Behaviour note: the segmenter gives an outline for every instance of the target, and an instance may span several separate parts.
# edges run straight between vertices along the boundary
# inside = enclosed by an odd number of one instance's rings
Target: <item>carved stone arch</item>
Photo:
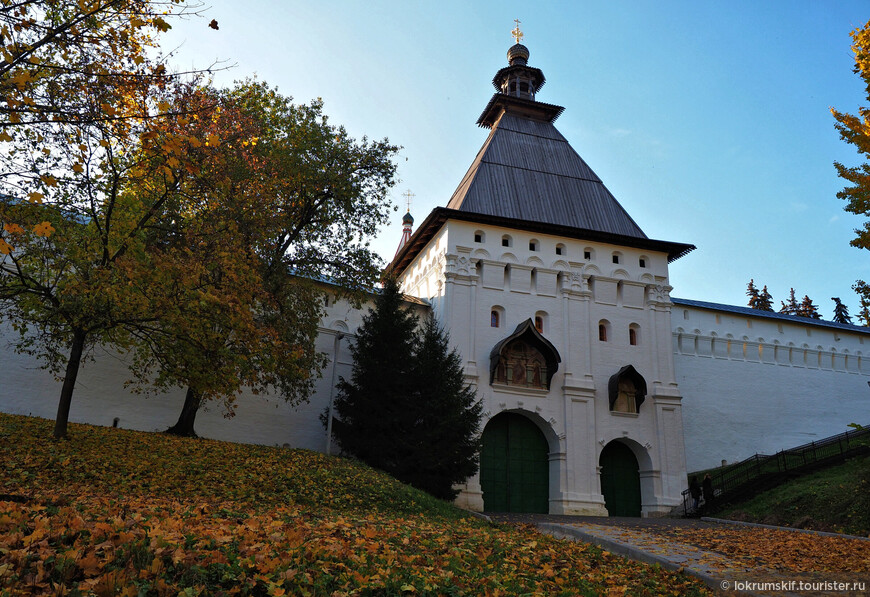
[[[735,339],[734,338],[733,334],[729,333],[726,333],[725,338],[731,340]]]
[[[526,261],[526,265],[534,266],[539,267],[544,267],[545,265],[542,259],[536,256],[530,256]]]
[[[514,254],[510,253],[504,253],[499,257],[499,261],[514,264],[518,264],[519,262],[517,258]]]
[[[552,378],[558,369],[561,358],[557,350],[536,328],[532,319],[527,319],[519,324],[513,333],[496,344],[490,352],[490,385],[496,378],[496,374],[500,364],[504,365],[509,353],[509,349],[517,343],[523,343],[539,353],[543,357],[545,364],[546,389],[550,388]]]
[[[641,275],[640,280],[641,282],[650,283],[654,283],[655,279],[653,275],[648,273],[644,273],[646,274]]]
[[[630,279],[629,273],[625,269],[619,268],[612,271],[611,277],[615,278],[626,279]]]
[[[620,380],[626,378],[634,384],[635,390],[635,402],[638,412],[647,392],[647,385],[645,380],[632,365],[627,365],[623,367],[609,379],[608,386],[609,405],[612,410],[618,397]]]
[[[589,275],[601,275],[601,270],[596,265],[592,264],[587,264],[583,270],[583,273],[588,276]]]
[[[550,269],[553,269],[565,271],[570,270],[570,266],[568,262],[560,259],[555,261],[551,264]]]
[[[692,333],[696,335],[702,335],[702,331],[701,330],[696,328],[697,329],[694,329]]]
[[[558,452],[563,449],[562,440],[559,435],[555,430],[552,422],[545,419],[538,413],[523,407],[518,406],[514,408],[506,408],[500,412],[518,414],[527,418],[536,425],[546,438],[550,452]]]
[[[678,334],[684,334],[685,332],[685,330],[681,327],[677,327],[675,331]]]
[[[716,338],[718,337],[718,333],[716,331],[712,331],[711,330],[710,335],[712,338]]]
[[[340,332],[347,333],[349,329],[346,323],[340,320],[336,320],[330,324],[329,329]]]
[[[477,249],[472,253],[471,257],[477,259],[482,259],[491,260],[491,255],[487,250],[483,249]]]

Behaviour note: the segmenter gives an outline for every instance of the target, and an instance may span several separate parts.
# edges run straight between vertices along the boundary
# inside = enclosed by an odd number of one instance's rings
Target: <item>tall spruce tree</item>
[[[390,474],[398,479],[443,499],[453,499],[457,495],[452,486],[465,480],[477,471],[478,463],[481,408],[472,389],[465,383],[459,353],[450,350],[448,337],[431,317],[419,333],[417,318],[402,306],[402,297],[395,279],[386,279],[382,290],[358,331],[356,342],[351,348],[354,364],[350,381],[340,378],[334,409],[333,433],[342,451]]]
[[[783,314],[794,315],[798,315],[800,311],[800,306],[797,302],[794,288],[791,287],[788,301],[786,302],[781,301],[782,307],[779,312]]]
[[[376,298],[374,306],[364,318],[350,349],[354,363],[350,381],[340,377],[334,407],[333,434],[342,451],[352,455],[372,466],[397,477],[405,470],[404,463],[415,443],[408,433],[415,418],[415,357],[418,341],[418,318],[404,307],[397,282],[388,277]]]
[[[748,306],[753,309],[765,311],[773,311],[772,302],[772,297],[768,290],[766,284],[760,292],[754,284],[754,279],[751,279],[747,286],[747,296],[749,297]]]
[[[821,316],[818,311],[818,306],[814,305],[811,299],[806,295],[805,295],[798,307],[796,314],[803,317],[817,319],[821,319]]]
[[[759,297],[756,304],[756,309],[764,311],[773,311],[773,303],[772,296],[769,292],[766,285],[765,285],[759,293]]]
[[[406,473],[403,478],[406,482],[439,498],[453,500],[458,493],[453,486],[464,481],[477,472],[480,446],[480,429],[482,405],[476,398],[476,393],[465,381],[460,357],[456,350],[450,350],[448,334],[441,329],[432,316],[426,320],[416,356],[416,411],[418,415],[411,436],[417,444],[408,456]]]
[[[846,324],[852,324],[851,316],[849,315],[847,306],[842,303],[839,297],[832,297],[831,300],[835,302],[833,321],[837,323]]]
[[[754,284],[754,279],[750,279],[750,281],[747,286],[747,291],[746,293],[749,298],[748,305],[751,309],[758,309],[757,304],[759,300],[760,296],[758,290]]]

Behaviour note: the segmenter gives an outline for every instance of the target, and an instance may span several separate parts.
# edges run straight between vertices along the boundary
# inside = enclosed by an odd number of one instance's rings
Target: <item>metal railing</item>
[[[788,477],[788,474],[810,469],[827,461],[841,460],[850,455],[866,450],[870,450],[870,426],[860,429],[849,431],[817,441],[780,451],[773,455],[756,454],[744,460],[710,472],[716,501],[718,507],[739,496],[763,485],[767,488],[777,485]],[[682,492],[684,515],[694,514],[691,497],[687,488]],[[703,505],[701,509],[710,509],[711,504]]]

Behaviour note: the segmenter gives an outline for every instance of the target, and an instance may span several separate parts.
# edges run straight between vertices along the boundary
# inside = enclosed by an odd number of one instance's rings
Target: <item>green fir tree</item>
[[[413,429],[409,429],[409,437],[414,443],[409,451],[402,480],[439,498],[453,500],[459,492],[452,487],[466,480],[477,472],[480,446],[480,429],[482,405],[477,399],[475,391],[465,382],[461,358],[456,350],[450,350],[448,334],[441,329],[434,318],[430,316],[425,323],[416,356],[416,383],[415,396],[417,418]]]
[[[364,318],[350,349],[354,363],[350,381],[340,377],[334,405],[333,435],[342,451],[396,477],[404,468],[402,464],[409,446],[408,430],[413,419],[414,407],[414,381],[418,318],[405,307],[396,280],[387,277],[381,292],[376,296],[374,306]]]
[[[448,337],[430,317],[420,332],[417,318],[405,308],[397,282],[388,278],[357,333],[356,342],[351,348],[354,364],[350,380],[340,379],[334,409],[333,434],[343,452],[354,456],[402,481],[443,499],[452,500],[458,492],[453,487],[477,472],[480,441],[481,404],[465,381],[460,357],[455,350],[450,350]]]
[[[760,292],[755,308],[759,310],[773,312],[773,304],[772,295],[769,293],[766,284]]]
[[[852,324],[851,316],[849,315],[847,306],[842,303],[839,297],[832,297],[831,300],[835,302],[833,321],[837,323],[846,324]]]
[[[787,302],[780,301],[782,306],[779,312],[783,314],[792,315],[798,315],[800,312],[800,306],[797,302],[795,295],[795,291],[792,287],[790,290],[789,298]]]
[[[754,279],[750,279],[750,281],[747,286],[747,290],[746,293],[749,298],[748,306],[753,309],[758,309],[757,304],[760,298],[759,292],[754,283]]]
[[[814,305],[811,299],[805,294],[797,310],[796,314],[800,316],[815,319],[821,319],[821,316],[818,311],[818,306]]]

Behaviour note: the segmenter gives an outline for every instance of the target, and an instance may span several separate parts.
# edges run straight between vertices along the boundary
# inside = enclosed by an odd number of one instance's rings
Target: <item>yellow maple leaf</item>
[[[39,192],[31,192],[28,196],[29,201],[33,203],[42,203],[43,197],[44,199],[44,194]]]
[[[56,230],[49,222],[45,221],[33,227],[33,231],[37,236],[44,237],[48,237]]]
[[[7,142],[12,140],[12,136],[10,135],[5,131],[1,132],[0,133],[0,142]]]
[[[82,164],[81,163],[77,163],[72,166],[73,171],[77,173],[82,173],[84,169]]]
[[[19,225],[14,223],[4,225],[4,229],[7,233],[12,234],[19,234],[24,233],[25,229]]]
[[[0,240],[0,254],[11,254],[14,249],[15,248],[8,244],[5,240],[1,239]]]
[[[220,140],[218,135],[213,133],[208,135],[207,140],[207,145],[214,147],[218,146],[220,144]]]

